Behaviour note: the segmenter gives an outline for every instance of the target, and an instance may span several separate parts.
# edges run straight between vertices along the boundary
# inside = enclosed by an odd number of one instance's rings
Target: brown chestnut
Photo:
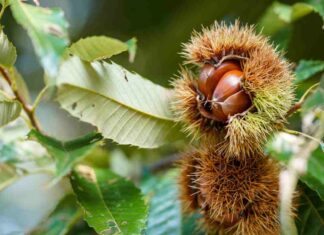
[[[252,104],[250,96],[245,92],[242,86],[243,73],[238,63],[234,61],[225,61],[217,67],[213,65],[209,64],[204,65],[198,79],[198,90],[204,96],[198,101],[200,102],[199,107],[200,112],[204,117],[221,122],[226,122],[230,116],[241,113],[247,110]]]
[[[233,70],[239,70],[241,69],[238,63],[231,61],[225,61],[216,68],[214,65],[209,64],[205,64],[202,69],[198,80],[198,88],[204,95],[207,99],[211,99],[214,91],[218,83],[225,73],[226,73]]]

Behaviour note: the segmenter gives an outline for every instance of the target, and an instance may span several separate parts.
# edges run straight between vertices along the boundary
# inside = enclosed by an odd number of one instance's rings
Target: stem
[[[48,86],[45,86],[38,95],[35,100],[33,105],[31,109],[32,113],[35,113],[36,109],[41,101],[46,92],[48,88]]]
[[[0,72],[3,77],[7,82],[10,86],[16,98],[22,105],[23,110],[24,110],[28,117],[32,125],[36,130],[41,131],[40,127],[36,118],[34,114],[33,108],[31,107],[30,106],[24,98],[18,91],[18,90],[13,87],[13,84],[11,79],[10,78],[8,73],[4,68],[0,67]]]
[[[316,142],[321,145],[323,145],[324,143],[320,140],[316,138],[305,133],[294,130],[286,129],[284,129],[282,130],[290,134],[297,135],[301,135],[307,138]]]
[[[310,93],[310,92],[314,91],[312,90],[321,84],[319,82],[314,84],[310,87],[309,87],[300,99],[300,100],[293,105],[287,113],[286,115],[287,117],[299,110],[302,106],[305,100]]]

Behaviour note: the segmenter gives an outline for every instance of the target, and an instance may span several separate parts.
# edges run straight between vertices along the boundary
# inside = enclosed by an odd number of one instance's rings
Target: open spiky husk
[[[207,61],[215,60],[218,61],[227,56],[232,56],[245,57],[240,60],[244,76],[243,86],[245,91],[252,97],[253,107],[243,114],[230,117],[227,123],[220,123],[207,119],[200,114],[197,108],[197,101],[196,80],[198,76],[193,72],[186,69],[181,70],[180,78],[173,81],[174,91],[174,96],[172,106],[178,120],[184,123],[184,130],[195,139],[203,138],[203,142],[208,141],[213,143],[218,146],[217,150],[219,155],[226,157],[233,157],[242,160],[254,155],[261,155],[263,146],[267,138],[275,131],[281,128],[286,121],[285,116],[292,104],[294,97],[294,88],[292,84],[293,76],[291,70],[291,66],[273,46],[269,43],[267,38],[255,33],[253,27],[245,26],[241,26],[237,20],[234,25],[227,26],[223,23],[220,24],[216,23],[210,28],[204,28],[201,33],[194,32],[190,42],[184,45],[184,54],[186,58],[186,63],[192,63],[200,68]]]

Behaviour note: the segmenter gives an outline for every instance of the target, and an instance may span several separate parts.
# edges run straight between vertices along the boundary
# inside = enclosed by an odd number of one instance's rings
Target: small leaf
[[[65,49],[69,42],[67,31],[68,24],[64,18],[64,14],[61,10],[56,8],[54,9],[37,7],[24,3],[20,0],[11,0],[11,7],[12,13],[16,21],[26,29],[33,43],[36,52],[40,59],[42,65],[49,76],[52,77],[57,76],[58,66]]]
[[[19,179],[19,175],[16,172],[16,170],[14,166],[9,165],[1,163],[0,164],[0,191],[7,187],[7,186],[11,184],[17,180]]]
[[[126,43],[128,47],[129,55],[129,60],[132,64],[134,62],[136,54],[137,48],[137,39],[135,38],[131,38],[133,39],[128,40]]]
[[[13,45],[8,39],[7,37],[1,29],[0,34],[0,65],[5,67],[8,68],[12,67],[15,63],[17,55],[16,53],[16,49]]]
[[[131,73],[115,63],[95,62],[90,64],[82,61],[76,57],[73,57],[62,65],[58,79],[59,91],[58,96],[58,100],[62,107],[72,115],[79,118],[84,121],[96,126],[105,138],[109,138],[120,144],[128,144],[146,148],[154,148],[171,141],[177,137],[171,135],[171,131],[174,127],[174,122],[171,113],[169,109],[170,91],[143,78],[140,75]]]
[[[161,235],[166,234],[181,235],[182,225],[182,218],[180,201],[178,199],[178,189],[175,183],[175,172],[173,172],[168,174],[161,179],[151,177],[143,183],[142,188],[145,194],[149,195],[148,196],[152,195],[154,196],[150,199],[148,223],[146,231],[146,235],[154,235],[158,234]]]
[[[126,180],[106,169],[94,169],[84,165],[80,165],[72,172],[71,183],[79,203],[84,211],[84,217],[88,224],[95,229],[98,234],[103,235],[109,234],[110,235],[128,235],[132,234],[140,235],[145,226],[147,214],[147,208],[140,192],[131,182]]]
[[[102,36],[91,36],[93,37],[88,37],[84,39],[81,39],[75,43],[70,47],[70,52],[85,61],[92,62],[98,60],[106,59],[118,54],[128,50],[128,45],[125,43],[113,38]]]
[[[62,142],[50,137],[44,135],[40,133],[33,129],[28,135],[29,139],[35,140],[45,147],[51,156],[55,159],[56,169],[56,176],[50,184],[54,184],[57,182],[70,171],[74,164],[83,158],[95,147],[97,142],[102,138],[100,134],[96,133],[91,133],[87,135],[77,139],[70,141],[66,142]]]
[[[299,83],[306,80],[311,77],[320,72],[324,71],[324,61],[317,61],[305,60],[301,60],[298,65],[296,69],[296,78],[295,83]]]
[[[81,216],[81,212],[77,205],[75,196],[71,195],[68,195],[61,200],[53,212],[43,221],[39,224],[40,225],[29,234],[34,235],[44,235],[42,234],[51,235],[64,235],[68,233],[71,228],[77,221]]]
[[[314,151],[309,159],[307,166],[307,174],[300,179],[312,189],[317,192],[323,201],[324,201],[324,173],[323,175],[324,169],[324,161],[322,149],[319,147]]]
[[[324,97],[324,76],[322,76],[319,87],[307,98],[302,106],[302,111],[304,115],[309,111],[317,108],[322,109],[324,108],[324,101],[323,103]]]
[[[18,101],[12,100],[9,98],[0,90],[0,127],[5,125],[19,117],[21,110],[21,105]]]
[[[304,186],[304,191],[302,195],[299,203],[298,212],[298,219],[296,220],[298,229],[299,235],[306,235],[323,234],[324,230],[324,204],[315,192]]]

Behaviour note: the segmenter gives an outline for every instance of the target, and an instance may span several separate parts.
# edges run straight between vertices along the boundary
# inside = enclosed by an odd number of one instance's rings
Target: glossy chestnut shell
[[[198,108],[200,112],[204,117],[221,122],[226,122],[230,116],[242,113],[248,109],[252,104],[250,96],[245,91],[242,86],[243,74],[242,70],[238,62],[234,61],[225,61],[217,66],[210,64],[206,64],[202,67],[200,75],[197,82],[198,87],[197,87],[199,95],[198,98]]]

